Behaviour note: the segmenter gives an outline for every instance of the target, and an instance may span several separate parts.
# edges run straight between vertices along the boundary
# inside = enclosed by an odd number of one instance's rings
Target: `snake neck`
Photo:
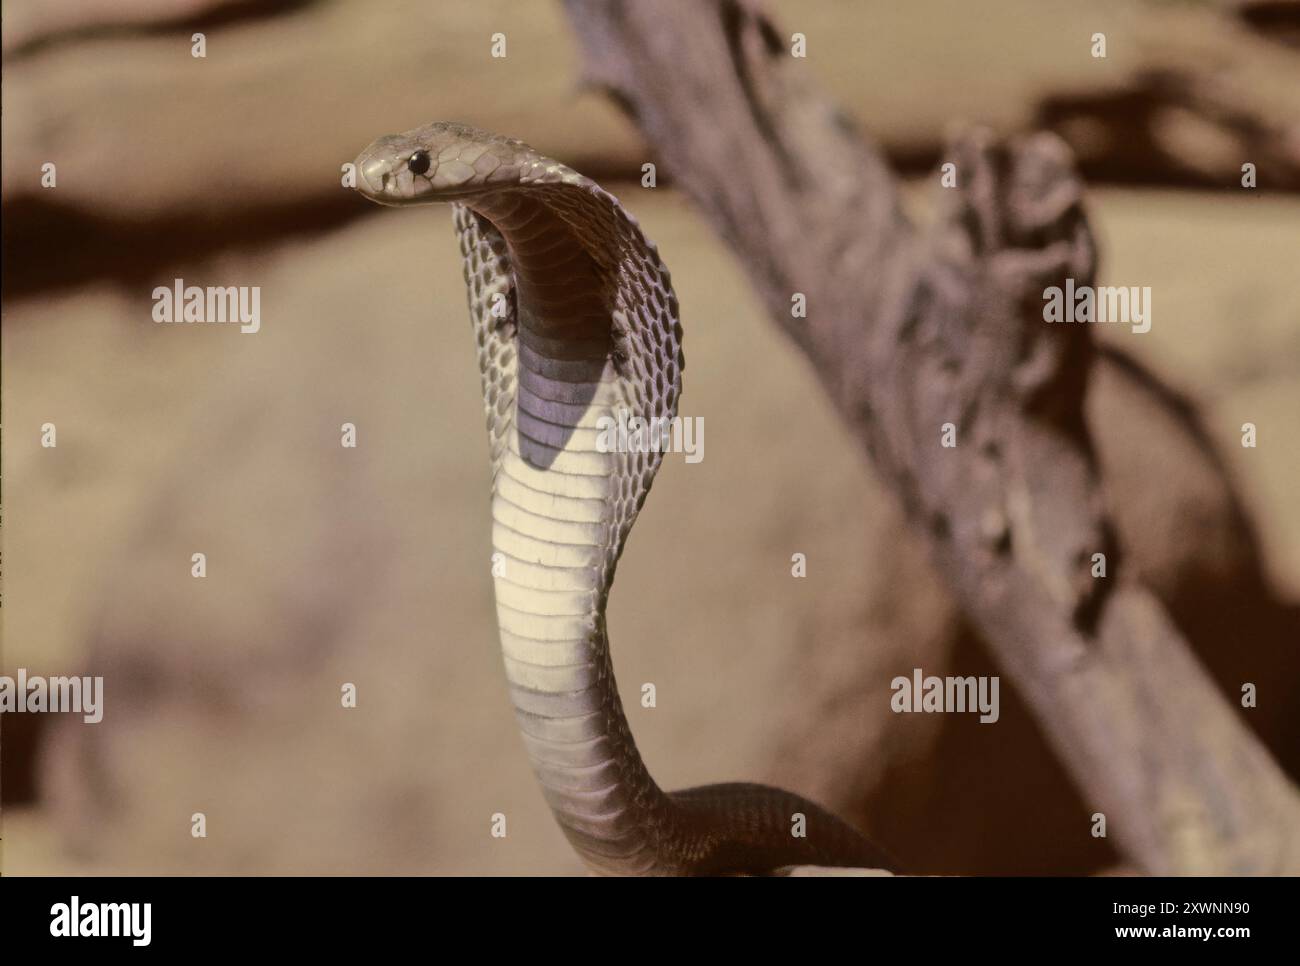
[[[657,870],[659,852],[655,832],[669,808],[648,774],[632,740],[615,683],[606,630],[605,610],[619,548],[617,501],[618,457],[595,448],[598,420],[613,413],[621,398],[612,368],[602,360],[557,359],[530,348],[530,333],[521,327],[515,435],[507,440],[495,482],[492,503],[494,549],[502,555],[495,579],[498,622],[507,679],[523,740],[545,796],[565,833],[587,863],[601,872],[643,873]]]
[[[510,694],[525,747],[548,804],[573,847],[593,870],[614,874],[648,874],[678,871],[664,862],[663,837],[670,836],[674,808],[649,775],[631,737],[615,682],[606,629],[605,611],[619,554],[657,465],[640,467],[640,454],[604,452],[598,444],[603,422],[638,404],[638,395],[616,363],[618,334],[613,331],[609,278],[551,209],[521,193],[497,193],[472,205],[499,232],[507,246],[514,290],[513,403],[495,461],[492,504],[495,591],[500,639]]]

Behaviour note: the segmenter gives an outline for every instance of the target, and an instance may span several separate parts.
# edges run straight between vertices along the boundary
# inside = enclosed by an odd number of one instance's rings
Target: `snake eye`
[[[431,158],[428,152],[423,150],[418,150],[412,154],[408,160],[408,167],[411,172],[418,175],[422,175],[428,172],[431,166]]]

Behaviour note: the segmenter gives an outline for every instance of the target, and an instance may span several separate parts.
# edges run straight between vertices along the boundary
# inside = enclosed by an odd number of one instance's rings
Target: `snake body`
[[[521,142],[445,121],[378,139],[356,160],[360,193],[383,205],[451,203],[464,264],[490,441],[495,592],[501,649],[517,720],[533,769],[560,827],[585,863],[597,873],[678,875],[773,871],[791,865],[885,866],[885,856],[853,828],[817,804],[782,790],[754,784],[719,784],[666,793],[654,782],[635,746],[616,686],[604,617],[617,562],[662,458],[658,451],[618,452],[597,444],[602,418],[675,416],[684,365],[677,299],[656,248],[615,198],[589,179]]]

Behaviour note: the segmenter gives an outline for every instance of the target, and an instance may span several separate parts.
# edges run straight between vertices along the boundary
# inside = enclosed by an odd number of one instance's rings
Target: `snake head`
[[[472,195],[492,185],[520,181],[521,165],[537,157],[524,143],[453,122],[435,122],[399,135],[386,135],[373,142],[356,158],[357,190],[371,200],[384,205],[399,206],[452,201]]]

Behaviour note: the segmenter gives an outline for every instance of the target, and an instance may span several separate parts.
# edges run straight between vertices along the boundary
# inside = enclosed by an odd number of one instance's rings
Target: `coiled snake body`
[[[675,416],[683,365],[678,307],[667,269],[632,217],[599,185],[519,142],[449,122],[375,140],[357,159],[358,190],[381,205],[451,202],[462,254],[482,383],[491,453],[493,544],[503,566],[494,568],[500,644],[519,727],[542,791],[567,837],[590,869],[607,874],[699,874],[770,871],[793,865],[885,866],[886,858],[851,827],[815,804],[785,791],[756,784],[718,784],[666,794],[655,784],[636,749],[617,693],[606,631],[606,605],[620,553],[661,461],[660,452],[607,452],[597,442],[602,418]]]

